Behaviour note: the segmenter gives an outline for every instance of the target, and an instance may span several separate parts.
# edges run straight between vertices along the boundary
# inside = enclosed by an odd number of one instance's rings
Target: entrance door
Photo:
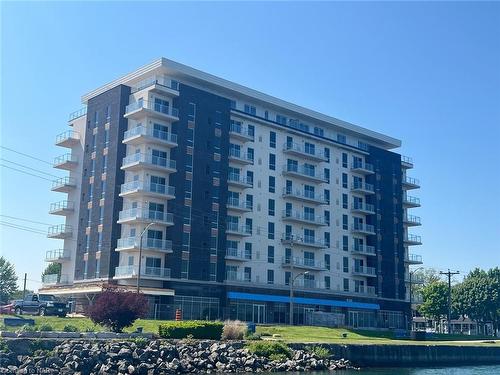
[[[356,311],[349,311],[349,322],[350,326],[354,328],[358,328],[359,323],[359,319],[358,312]]]
[[[265,305],[255,304],[253,304],[253,322],[256,323],[265,323]]]

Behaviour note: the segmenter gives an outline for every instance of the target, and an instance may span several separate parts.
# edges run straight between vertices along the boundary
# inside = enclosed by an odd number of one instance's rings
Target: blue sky
[[[52,177],[9,163],[15,162],[46,173],[62,175],[46,164],[65,151],[54,146],[55,135],[65,130],[68,113],[81,108],[80,95],[161,56],[172,59],[287,100],[403,140],[401,153],[413,157],[416,166],[411,175],[421,180],[422,188],[413,194],[421,198],[423,207],[412,212],[422,217],[423,226],[413,232],[422,235],[424,244],[413,251],[424,256],[425,266],[441,269],[450,268],[465,272],[477,266],[485,268],[500,265],[500,176],[500,68],[500,3],[237,3],[72,3],[1,3],[1,145],[42,159],[31,159],[4,149],[0,150],[3,164],[48,178]],[[1,222],[18,224],[45,232],[48,224],[62,223],[61,218],[48,215],[49,203],[64,199],[61,194],[49,192],[50,182],[1,166]],[[61,246],[41,235],[0,225],[1,244],[0,253],[15,263],[18,275],[28,272],[28,287],[38,288],[45,251]],[[32,220],[38,223],[17,220],[6,216]]]

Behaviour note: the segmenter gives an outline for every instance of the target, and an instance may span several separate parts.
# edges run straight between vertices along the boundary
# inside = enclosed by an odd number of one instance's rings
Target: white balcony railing
[[[73,211],[74,209],[74,202],[65,200],[66,201],[55,202],[50,204],[50,208],[49,211],[51,213],[65,211]]]
[[[329,160],[328,159],[323,152],[319,150],[315,147],[307,147],[303,145],[293,142],[286,142],[283,146],[283,152],[291,152],[302,155],[308,158],[325,161]]]
[[[293,174],[304,178],[310,180],[314,180],[320,182],[328,182],[327,178],[323,174],[318,172],[314,169],[303,166],[305,165],[300,166],[292,164],[288,164],[283,166],[284,173]]]
[[[355,274],[363,275],[368,276],[376,276],[376,269],[373,267],[362,266],[358,265],[354,265],[352,268],[352,272]]]
[[[173,225],[173,214],[165,212],[151,210],[143,208],[133,208],[120,211],[119,216],[119,221],[137,220],[144,221],[151,221],[157,223],[165,224],[169,225]]]
[[[140,136],[144,136],[149,137],[163,141],[168,143],[177,144],[177,135],[170,132],[163,131],[147,126],[140,125],[130,129],[124,133],[124,142],[127,142],[129,139]]]
[[[56,138],[55,144],[60,146],[67,147],[77,143],[80,139],[80,134],[77,132],[72,130],[68,130],[57,135]]]
[[[291,210],[283,210],[282,213],[282,219],[287,220],[292,220],[297,221],[304,222],[317,225],[327,225],[327,222],[325,220],[324,216],[316,215],[303,212]]]
[[[168,252],[172,251],[172,241],[160,239],[148,238],[142,237],[142,248],[146,250],[150,249],[157,251]],[[133,237],[121,238],[117,240],[117,249],[134,248],[139,248],[140,239],[138,235]]]
[[[352,245],[352,252],[367,255],[376,255],[376,250],[374,246],[372,246],[361,244],[356,244],[356,243]]]
[[[242,210],[251,211],[253,208],[252,203],[248,201],[242,201],[237,198],[228,198],[227,205],[228,207]]]
[[[147,101],[139,101],[130,104],[126,106],[125,112],[125,116],[126,116],[133,112],[143,109],[151,110],[151,111],[168,116],[178,118],[179,112],[177,108],[172,107],[168,105],[164,105]]]
[[[252,230],[251,226],[247,225],[240,225],[237,223],[227,223],[226,232],[227,233],[233,234],[237,234],[247,236],[252,234]]]
[[[174,170],[176,169],[176,162],[177,161],[157,156],[151,154],[137,153],[129,155],[124,158],[122,164],[122,168],[125,168],[133,164],[140,163],[148,164],[148,165]]]
[[[368,173],[373,173],[374,171],[374,167],[372,164],[361,161],[362,162],[358,161],[351,164],[351,169],[354,171],[358,171]]]
[[[60,168],[67,169],[66,167],[70,165],[76,164],[78,162],[78,158],[70,153],[69,153],[59,156],[54,159],[54,165],[53,163],[54,168]]]
[[[249,177],[250,176],[245,176],[235,173],[229,173],[228,176],[228,182],[244,186],[252,187],[253,185],[253,178]]]
[[[358,223],[356,222],[352,224],[351,229],[353,232],[357,232],[367,234],[375,234],[375,227],[372,225],[362,223]]]
[[[156,279],[171,279],[171,269],[167,268],[153,267],[141,266],[141,278]],[[115,268],[115,277],[126,278],[136,278],[138,274],[138,266],[120,266]]]
[[[252,164],[254,163],[254,159],[253,154],[248,153],[245,153],[240,150],[234,149],[230,148],[232,149],[229,149],[229,157],[230,159],[239,161],[243,163]]]
[[[237,122],[231,122],[229,130],[229,133],[240,137],[246,139],[254,141],[254,131],[249,128],[242,126],[241,123]]]
[[[42,278],[42,284],[45,285],[68,284],[69,282],[69,278],[67,274],[60,274],[62,275],[56,274],[47,274],[49,275],[44,275]]]
[[[293,266],[298,268],[317,269],[324,269],[325,267],[323,263],[314,259],[295,257],[293,257]],[[283,257],[282,260],[282,266],[285,267],[290,267],[292,264],[291,259],[288,257]]]
[[[281,239],[282,242],[286,244],[292,242],[299,245],[315,247],[323,248],[325,247],[329,247],[329,244],[312,236],[300,235],[289,233],[283,233]]]
[[[73,229],[71,225],[61,224],[60,225],[50,226],[48,229],[48,237],[58,238],[67,237],[71,235],[72,235]]]
[[[52,186],[52,190],[55,191],[66,191],[72,188],[76,187],[76,180],[72,177],[66,176],[53,181]]]
[[[50,250],[46,252],[45,261],[50,262],[54,262],[62,260],[66,260],[70,258],[70,254],[69,250],[61,249],[58,249],[54,250]]]
[[[354,191],[358,191],[363,192],[374,193],[375,190],[374,185],[366,183],[355,181],[357,182],[353,182],[351,188]]]
[[[323,195],[316,194],[313,192],[302,190],[290,188],[285,187],[283,190],[283,196],[286,197],[292,197],[301,200],[309,201],[314,202],[321,204],[325,204],[328,203],[324,197]]]
[[[137,180],[135,181],[131,181],[121,185],[121,194],[124,194],[135,191],[141,191],[154,193],[164,195],[171,196],[175,196],[175,187],[166,185],[146,182]]]

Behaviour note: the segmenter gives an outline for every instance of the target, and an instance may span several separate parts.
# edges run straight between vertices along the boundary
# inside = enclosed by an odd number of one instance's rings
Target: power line
[[[32,159],[45,163],[52,166],[53,164],[44,160],[33,156],[16,150],[4,146],[0,146],[3,149],[19,154]]]
[[[53,182],[53,180],[31,173],[21,170],[15,168],[2,164],[0,164],[1,167],[3,167],[17,171],[25,174],[40,178],[41,179],[48,181]]]
[[[33,171],[50,176],[57,178],[60,178],[61,176],[56,175],[42,171],[38,169],[32,168],[23,164],[18,163],[2,158],[0,158],[0,160],[16,165]]]
[[[23,230],[29,232],[31,232],[36,234],[45,235],[46,233],[39,230],[35,228],[28,227],[22,226],[7,222],[0,221],[0,225],[13,228],[14,229]]]
[[[30,220],[18,217],[11,216],[7,215],[4,215],[0,214],[0,217],[4,217],[7,218],[12,219],[29,222],[31,223],[43,225],[50,226],[54,225],[53,224],[49,224],[47,223]]]

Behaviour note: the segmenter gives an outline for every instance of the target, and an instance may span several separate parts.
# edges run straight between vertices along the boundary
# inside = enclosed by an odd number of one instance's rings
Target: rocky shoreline
[[[270,372],[335,370],[339,369],[354,368],[346,359],[322,358],[309,349],[292,350],[292,357],[273,360],[250,353],[243,341],[222,342],[208,341],[168,341],[164,340],[124,341],[104,341],[70,340],[60,342],[41,340],[35,343],[29,340],[10,340],[6,342],[9,350],[0,352],[0,374],[103,374],[123,374],[138,375],[202,373]]]

